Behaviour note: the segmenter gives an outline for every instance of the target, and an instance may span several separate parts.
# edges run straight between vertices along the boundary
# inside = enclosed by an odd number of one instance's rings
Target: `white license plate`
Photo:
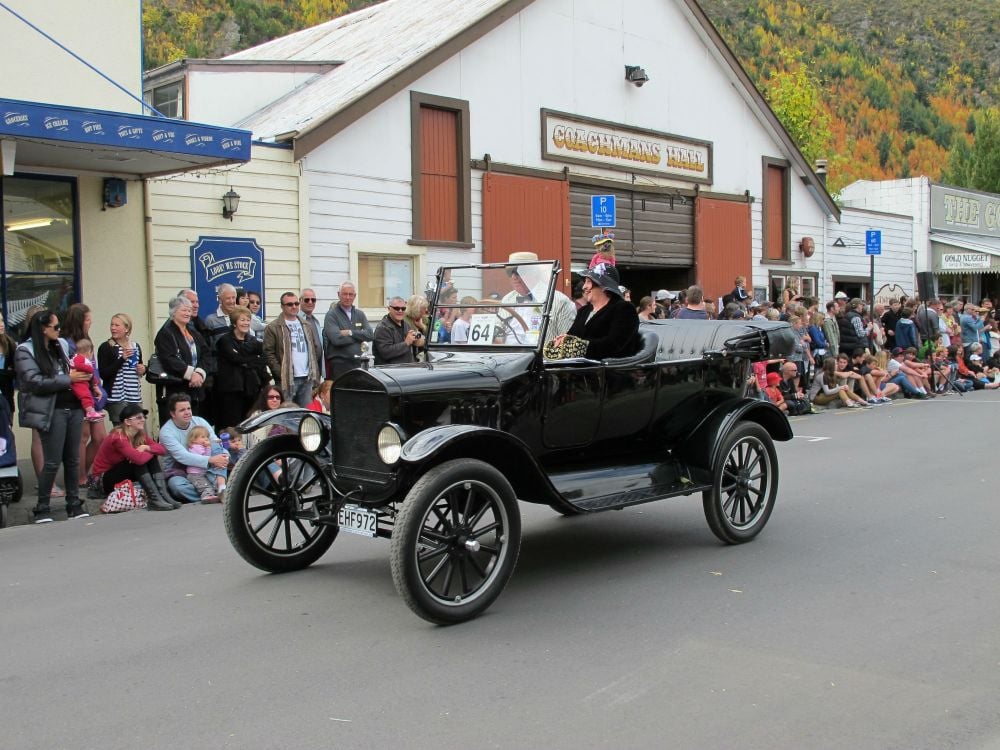
[[[345,505],[338,511],[338,525],[341,530],[351,533],[369,537],[376,537],[378,514],[355,505]]]

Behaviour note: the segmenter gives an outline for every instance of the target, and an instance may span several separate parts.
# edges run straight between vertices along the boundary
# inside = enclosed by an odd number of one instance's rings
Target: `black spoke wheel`
[[[285,572],[302,569],[312,564],[329,549],[339,530],[336,526],[317,523],[313,520],[316,516],[330,516],[333,504],[333,491],[316,456],[303,452],[296,435],[284,435],[266,439],[255,446],[242,458],[233,471],[227,488],[224,512],[226,530],[232,545],[247,562],[267,572]]]
[[[499,596],[513,572],[520,546],[520,517],[513,489],[500,472],[488,464],[471,458],[448,461],[429,470],[410,490],[395,521],[391,547],[391,565],[394,584],[399,594],[417,615],[436,624],[448,624],[466,621],[480,614]]]
[[[703,493],[704,512],[711,530],[722,541],[731,544],[746,542],[754,538],[765,526],[772,512],[778,484],[778,465],[772,439],[763,427],[753,422],[741,422],[725,437],[714,472],[712,488]]]

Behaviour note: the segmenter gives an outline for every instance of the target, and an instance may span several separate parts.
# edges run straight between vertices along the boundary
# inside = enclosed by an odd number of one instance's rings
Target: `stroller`
[[[23,491],[23,486],[17,463],[15,439],[11,426],[12,415],[7,399],[0,394],[0,528],[6,527],[8,523],[9,503],[20,501]]]

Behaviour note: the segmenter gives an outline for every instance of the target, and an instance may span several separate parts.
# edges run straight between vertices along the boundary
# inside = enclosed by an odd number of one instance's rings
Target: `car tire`
[[[463,622],[475,617],[487,609],[503,590],[513,572],[519,552],[521,532],[520,515],[514,491],[502,474],[491,465],[475,459],[457,459],[435,466],[420,478],[409,491],[395,520],[391,543],[391,569],[395,587],[410,609],[425,620],[442,625]]]
[[[9,521],[9,508],[7,502],[0,502],[0,528],[7,528]]]
[[[265,439],[252,448],[239,462],[232,473],[227,487],[224,508],[225,527],[231,544],[248,563],[267,572],[280,573],[303,569],[317,560],[329,549],[339,531],[337,526],[310,520],[317,516],[330,516],[333,508],[333,491],[323,468],[314,455],[303,451],[296,435],[283,435]]]
[[[703,502],[706,519],[713,533],[726,544],[736,544],[750,541],[764,528],[772,512],[778,485],[778,463],[772,439],[764,428],[754,422],[742,422],[726,435],[720,450],[718,464],[714,467],[712,487],[703,492]]]

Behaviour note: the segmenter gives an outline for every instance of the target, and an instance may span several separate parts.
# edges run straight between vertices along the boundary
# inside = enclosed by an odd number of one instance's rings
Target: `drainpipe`
[[[822,289],[825,290],[827,282],[827,265],[828,261],[827,257],[828,249],[827,237],[828,223],[828,215],[823,213],[823,249],[822,272]],[[827,172],[828,160],[824,159],[815,159],[815,173],[822,184],[826,189],[827,181]],[[821,305],[824,304],[823,300],[827,299],[825,291],[820,295]],[[821,309],[825,314],[825,307]]]
[[[151,193],[148,179],[142,179],[143,191],[144,244],[146,265],[146,280],[148,307],[148,328],[145,341],[151,342],[155,339],[156,328],[155,324],[156,318],[154,260],[151,203]],[[148,346],[147,359],[152,353],[152,346]]]

